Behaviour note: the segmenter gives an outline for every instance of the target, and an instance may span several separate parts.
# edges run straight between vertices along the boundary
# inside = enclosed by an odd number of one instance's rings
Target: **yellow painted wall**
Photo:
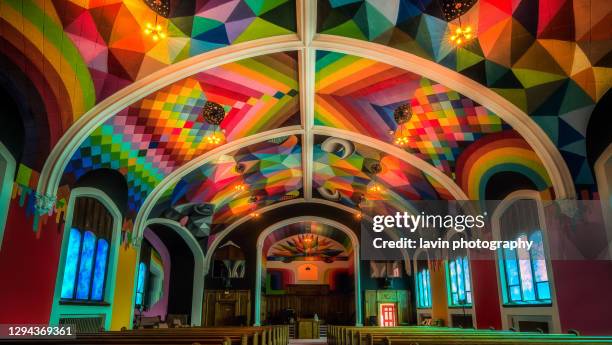
[[[444,325],[448,327],[449,323],[447,309],[447,299],[445,271],[443,261],[429,261],[430,278],[432,294],[432,316],[433,320],[444,319]]]
[[[135,280],[137,255],[137,249],[131,246],[127,248],[123,244],[119,249],[119,253],[116,283],[113,305],[111,326],[111,330],[119,330],[123,327],[129,328],[132,324],[133,315],[131,310],[133,297]]]

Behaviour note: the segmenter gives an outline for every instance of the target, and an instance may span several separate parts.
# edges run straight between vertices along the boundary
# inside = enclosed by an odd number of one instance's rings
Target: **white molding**
[[[266,237],[275,231],[289,225],[304,222],[318,222],[335,228],[345,233],[351,240],[353,246],[354,264],[355,271],[354,275],[355,281],[355,306],[356,326],[362,326],[362,310],[361,297],[360,274],[360,247],[357,235],[349,228],[343,224],[327,218],[312,216],[301,216],[286,219],[271,225],[264,229],[259,235],[257,241],[257,246],[255,290],[255,326],[261,325],[260,315],[261,299],[262,289],[261,291],[262,269],[262,254],[263,244]]]
[[[415,73],[439,83],[462,94],[486,107],[514,128],[530,145],[542,161],[551,179],[557,199],[574,199],[576,195],[572,177],[566,164],[560,153],[548,136],[531,118],[515,105],[489,88],[459,73],[449,69],[433,61],[387,46],[356,39],[332,35],[318,34],[313,41],[313,48],[358,56],[382,62]]]
[[[561,325],[558,307],[556,291],[556,283],[554,277],[554,273],[550,257],[549,238],[545,217],[543,201],[539,192],[534,190],[518,190],[511,193],[502,200],[497,206],[492,215],[491,221],[493,232],[492,234],[493,240],[501,240],[500,219],[508,208],[516,201],[523,199],[535,200],[537,203],[539,222],[543,236],[543,241],[546,258],[546,265],[550,288],[552,306],[534,306],[508,307],[504,305],[502,281],[500,276],[499,257],[499,251],[496,251],[494,257],[498,291],[498,297],[502,322],[502,329],[506,330],[513,326],[510,323],[512,316],[548,316],[552,319],[550,330],[551,333],[561,333]]]
[[[429,163],[397,146],[366,135],[346,130],[323,126],[315,126],[312,132],[316,135],[322,135],[344,139],[374,148],[380,151],[391,155],[411,165],[432,177],[448,190],[456,200],[467,200],[469,199],[463,190],[447,175]]]
[[[232,62],[252,57],[281,52],[299,50],[302,45],[296,34],[291,34],[259,39],[220,48],[192,57],[166,67],[132,83],[97,104],[78,119],[71,126],[63,135],[50,153],[42,169],[38,186],[37,192],[43,195],[55,195],[66,166],[73,155],[84,140],[100,125],[120,111],[154,92],[170,84],[203,71]]]
[[[299,51],[298,58],[299,64],[300,103],[301,121],[304,132],[302,138],[302,161],[304,198],[308,200],[312,198],[313,163],[313,147],[314,137],[312,133],[312,128],[314,124],[316,56],[316,50],[311,47],[312,41],[316,33],[316,1],[308,0],[297,0],[297,9],[298,33],[303,45],[303,49]]]
[[[15,159],[8,149],[0,141],[0,251],[2,247],[3,237],[7,220],[11,200],[11,196],[13,189],[13,185],[15,174],[17,168]]]
[[[218,147],[195,158],[175,170],[167,176],[148,194],[139,211],[135,219],[133,232],[136,242],[141,240],[144,230],[144,224],[148,218],[151,211],[155,206],[159,198],[167,189],[179,181],[185,176],[194,171],[206,163],[214,160],[221,156],[246,146],[256,144],[271,139],[288,135],[294,135],[303,133],[300,126],[289,126],[256,134],[236,140]]]
[[[204,268],[205,256],[198,242],[190,232],[178,222],[172,220],[159,218],[154,218],[146,222],[145,227],[155,224],[165,225],[167,227],[175,231],[185,242],[191,250],[194,258],[194,270],[192,294],[191,323],[192,326],[201,326],[203,298],[204,294],[204,283],[205,279]]]
[[[612,165],[612,142],[598,158],[594,165],[594,171],[602,209],[602,215],[604,222],[606,234],[608,241],[608,258],[612,258],[612,205],[610,205],[612,196],[612,185],[608,182],[612,180],[612,171],[606,171],[606,165]]]

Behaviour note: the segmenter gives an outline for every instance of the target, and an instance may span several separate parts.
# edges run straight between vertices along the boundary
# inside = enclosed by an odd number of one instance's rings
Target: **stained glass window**
[[[103,301],[109,255],[109,241],[112,225],[112,218],[106,209],[97,200],[89,198],[79,198],[75,203],[75,207],[73,219],[73,226],[70,230],[66,252],[64,271],[60,296],[62,300],[85,301]]]
[[[509,249],[504,249],[499,256],[499,263],[502,279],[505,283],[504,296],[504,304],[551,304],[551,295],[549,281],[547,272],[542,233],[540,230],[535,230],[528,235],[523,233],[518,236],[517,239],[523,241],[531,240],[533,244],[530,250],[524,248],[511,250]]]
[[[431,281],[429,269],[428,270],[427,265],[423,265],[419,270],[417,274],[417,303],[419,308],[431,308],[432,304],[431,295]]]
[[[144,292],[146,275],[147,271],[147,266],[144,262],[140,262],[139,266],[137,282],[136,297],[136,299],[135,304],[138,306],[142,305],[144,297]]]
[[[472,303],[471,283],[470,276],[469,260],[467,255],[458,255],[449,259],[446,265],[448,288],[448,294],[449,306],[454,307],[459,307],[463,306],[470,307]]]

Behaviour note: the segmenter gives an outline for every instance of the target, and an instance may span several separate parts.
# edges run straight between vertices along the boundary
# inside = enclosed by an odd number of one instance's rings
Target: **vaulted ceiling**
[[[32,152],[43,157],[44,167],[31,163],[42,157],[23,157],[18,182],[44,195],[56,197],[58,188],[68,189],[87,173],[102,168],[118,170],[128,183],[128,215],[138,234],[146,220],[166,208],[188,203],[215,203],[214,225],[219,231],[261,209],[285,201],[323,199],[355,210],[363,200],[381,200],[398,209],[415,200],[446,199],[481,199],[502,197],[486,184],[496,173],[524,180],[547,197],[592,197],[594,183],[586,155],[586,129],[592,108],[611,86],[612,8],[608,1],[558,0],[479,0],[458,20],[447,21],[442,14],[439,1],[419,0],[376,1],[372,0],[260,0],[161,1],[167,8],[157,13],[143,1],[6,0],[0,3],[0,53],[12,61],[10,71],[28,76],[44,100],[46,118],[35,120],[32,126],[49,133],[49,152]],[[458,48],[447,39],[459,25],[472,25],[477,38]],[[221,105],[226,115],[218,127],[206,121],[201,114],[208,101]],[[393,116],[397,108],[408,103],[413,116],[404,124]],[[157,39],[145,33],[148,23],[156,23],[165,36]],[[405,139],[404,145],[395,145],[398,134]]]

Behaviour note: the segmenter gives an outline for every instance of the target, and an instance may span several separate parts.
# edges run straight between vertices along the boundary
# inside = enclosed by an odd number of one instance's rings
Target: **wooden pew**
[[[450,328],[438,327],[409,326],[405,327],[346,327],[330,326],[328,332],[328,343],[338,345],[411,345],[418,344],[431,345],[438,344],[442,345],[453,344],[493,344],[497,345],[524,344],[612,344],[612,337],[599,337],[579,336],[568,334],[544,334],[532,332],[517,332]]]
[[[32,344],[36,343],[51,344],[128,344],[134,345],[143,344],[175,344],[226,345],[288,345],[289,335],[288,326],[265,326],[261,327],[224,327],[196,328],[144,329],[125,331],[115,331],[95,333],[78,333],[76,339],[68,339],[50,338],[42,339],[38,338],[22,339],[11,339],[10,343],[21,344]]]

